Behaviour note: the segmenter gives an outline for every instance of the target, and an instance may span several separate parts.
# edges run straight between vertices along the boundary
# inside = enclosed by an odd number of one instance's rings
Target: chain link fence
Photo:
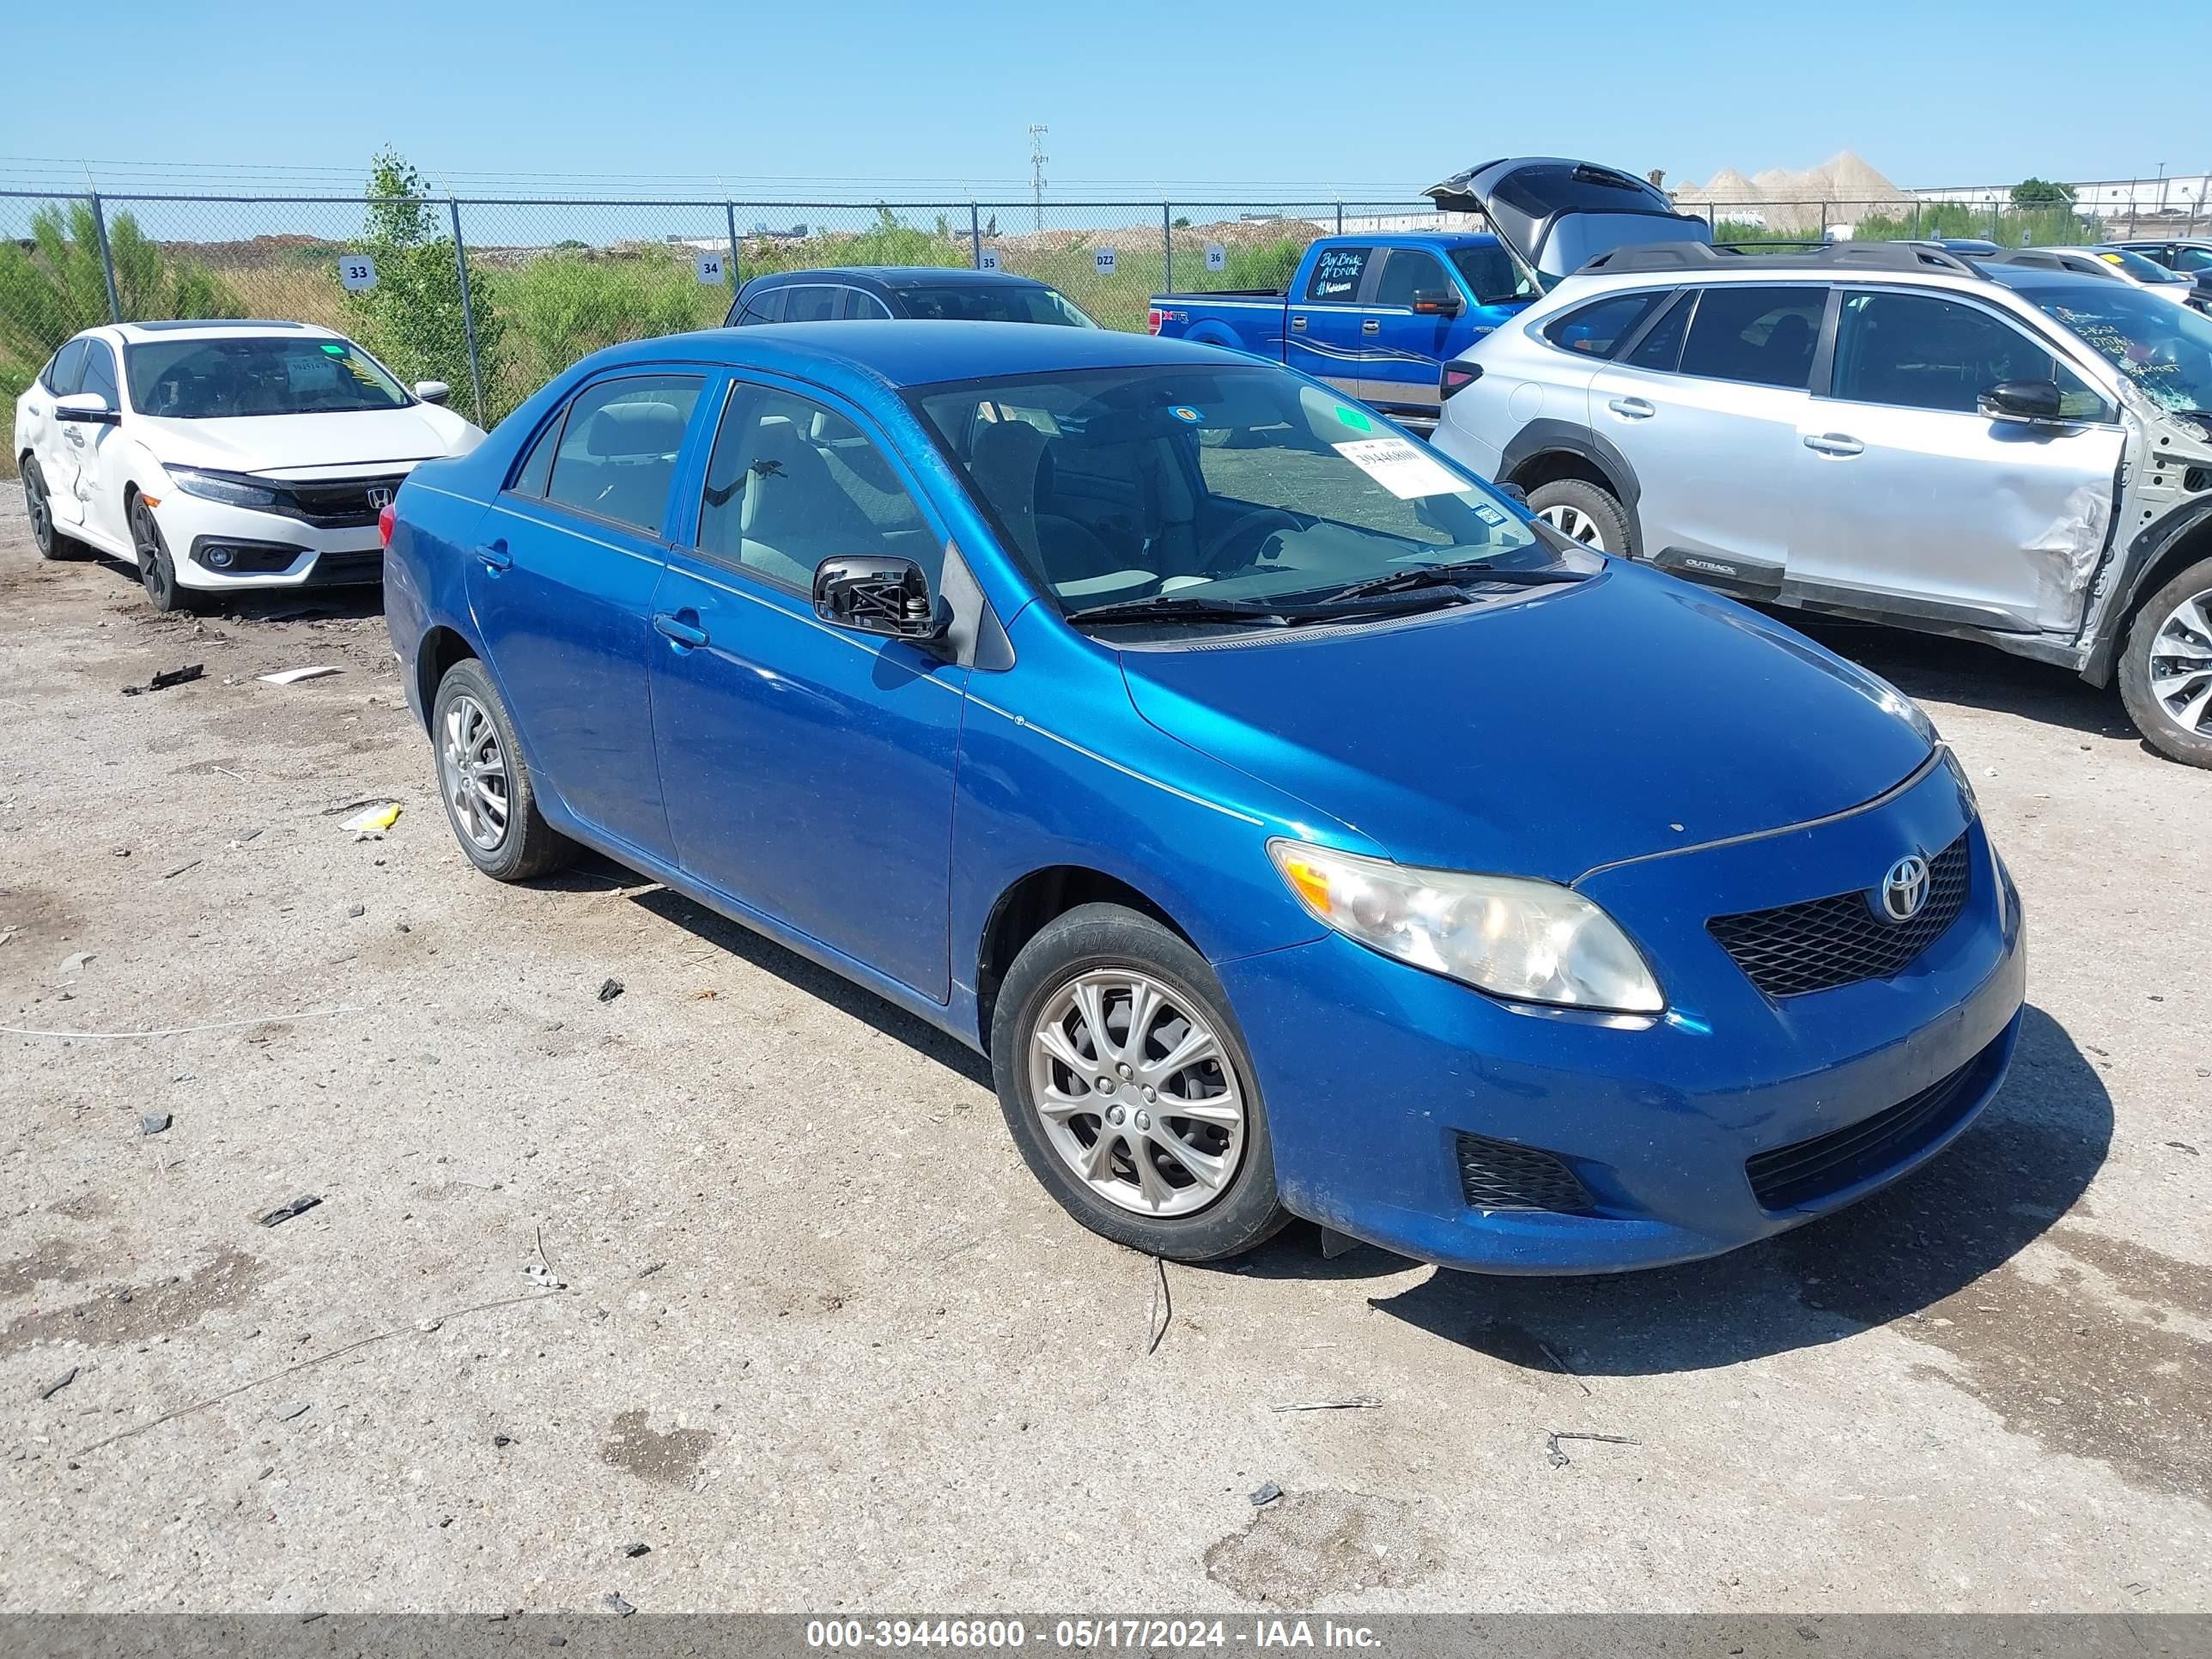
[[[1480,228],[1474,216],[1441,214],[1428,204],[1391,201],[842,204],[167,195],[50,195],[0,192],[0,402],[10,405],[57,347],[78,330],[103,321],[245,317],[321,324],[362,342],[404,380],[446,381],[455,405],[489,427],[552,375],[604,345],[719,324],[742,281],[768,271],[836,265],[986,267],[1049,282],[1105,327],[1141,331],[1153,292],[1282,288],[1316,237]],[[1717,240],[1756,246],[1844,238],[1984,237],[2014,246],[2203,234],[2212,221],[2166,214],[2103,222],[2064,204],[2023,209],[1996,197],[1987,202],[1684,202],[1711,222]],[[14,457],[0,453],[0,475],[13,474]]]

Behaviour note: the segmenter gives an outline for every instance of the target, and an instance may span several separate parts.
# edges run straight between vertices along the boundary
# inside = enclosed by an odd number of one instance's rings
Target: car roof
[[[343,338],[332,331],[313,325],[273,319],[181,319],[136,322],[103,325],[106,330],[119,335],[126,342],[151,340],[179,334],[216,337],[254,337],[276,333],[294,334],[325,338]]]
[[[1044,287],[1040,280],[1009,272],[980,270],[960,267],[848,266],[812,268],[764,274],[751,280],[763,286],[783,286],[826,281],[867,281],[891,289],[945,286],[949,283],[977,287]]]
[[[1003,322],[890,319],[860,325],[841,321],[776,324],[711,330],[616,346],[592,361],[596,368],[656,362],[707,362],[729,367],[784,371],[811,378],[853,370],[895,387],[1103,368],[1249,363],[1252,359],[1212,347],[1115,331]]]

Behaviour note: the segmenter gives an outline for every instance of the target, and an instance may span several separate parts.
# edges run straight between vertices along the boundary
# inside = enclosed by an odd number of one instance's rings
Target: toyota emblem
[[[367,501],[370,507],[380,510],[392,502],[395,492],[391,487],[374,486],[368,488],[366,492]]]
[[[1882,909],[1888,920],[1900,924],[1910,921],[1920,912],[1926,902],[1929,886],[1929,867],[1925,859],[1915,854],[1900,859],[1888,869],[1879,893]]]

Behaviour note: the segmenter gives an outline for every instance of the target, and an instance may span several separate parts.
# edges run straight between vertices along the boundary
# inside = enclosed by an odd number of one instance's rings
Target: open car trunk
[[[1711,228],[1702,217],[1677,213],[1665,193],[1644,179],[1600,165],[1562,158],[1520,157],[1496,161],[1468,169],[1429,188],[1425,193],[1444,211],[1482,213],[1498,238],[1547,288],[1595,258],[1619,248],[1657,243],[1711,242]]]

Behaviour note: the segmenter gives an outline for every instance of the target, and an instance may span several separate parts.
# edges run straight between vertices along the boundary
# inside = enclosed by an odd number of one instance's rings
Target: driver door
[[[1966,295],[1866,287],[1843,289],[1827,387],[1805,404],[1789,474],[1798,507],[1790,529],[1787,572],[1793,582],[1911,620],[1951,622],[2008,631],[2070,633],[2079,628],[2087,583],[2106,542],[2125,438],[2111,401],[2010,319]],[[2002,380],[2057,380],[2065,424],[1997,420],[1978,412],[1978,394]]]
[[[88,340],[82,337],[68,342],[59,349],[46,374],[36,381],[29,403],[29,446],[46,478],[50,510],[56,523],[74,528],[83,522],[82,501],[77,492],[77,482],[87,437],[82,423],[58,422],[53,412],[58,399],[79,390]]]

